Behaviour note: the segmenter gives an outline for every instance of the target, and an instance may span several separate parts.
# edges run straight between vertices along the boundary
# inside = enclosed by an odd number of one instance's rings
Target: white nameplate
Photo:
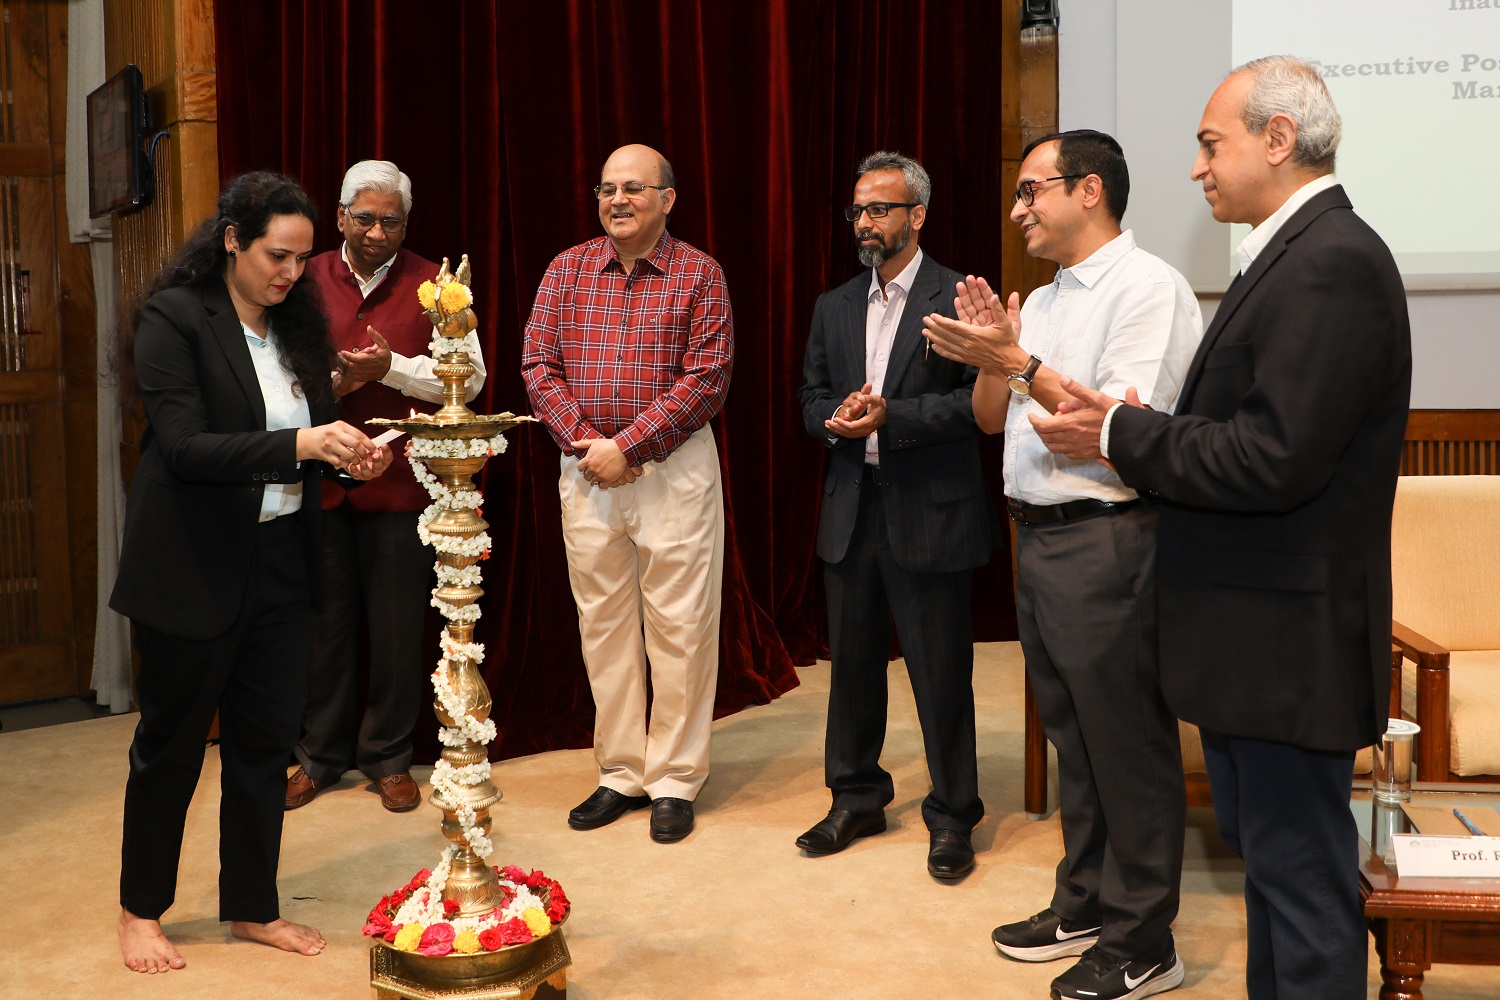
[[[1500,878],[1500,837],[1457,837],[1396,834],[1392,837],[1398,872],[1402,877],[1454,877],[1483,879]]]

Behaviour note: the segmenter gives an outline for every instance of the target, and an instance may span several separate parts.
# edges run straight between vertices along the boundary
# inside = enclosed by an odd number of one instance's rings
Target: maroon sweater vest
[[[318,255],[307,264],[306,277],[314,283],[329,321],[331,342],[336,350],[357,350],[373,343],[366,328],[374,325],[395,352],[408,357],[427,356],[433,327],[417,300],[417,287],[437,274],[440,266],[401,248],[388,273],[367,299],[361,296],[358,283],[343,260],[341,248]],[[366,512],[422,511],[431,501],[425,489],[417,483],[402,450],[404,438],[394,442],[396,457],[384,474],[349,492],[330,482],[323,483],[323,508],[332,509],[345,501]],[[382,428],[366,426],[366,420],[377,417],[400,418],[413,411],[431,413],[439,406],[404,394],[379,382],[370,382],[340,399],[339,418],[373,437]]]

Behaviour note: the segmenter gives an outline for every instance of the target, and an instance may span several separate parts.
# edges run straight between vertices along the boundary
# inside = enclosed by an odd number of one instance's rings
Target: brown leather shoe
[[[321,791],[330,786],[332,782],[319,782],[309,776],[303,767],[298,766],[288,778],[285,800],[285,810],[291,810],[302,806],[313,800]]]
[[[421,798],[420,788],[407,771],[381,777],[375,783],[383,805],[388,810],[394,812],[404,812],[412,810],[420,804]]]

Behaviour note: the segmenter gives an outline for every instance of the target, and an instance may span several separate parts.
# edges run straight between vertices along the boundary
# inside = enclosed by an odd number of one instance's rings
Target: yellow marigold
[[[481,950],[481,945],[477,934],[472,930],[465,930],[456,936],[452,944],[454,952],[465,954],[473,954]]]
[[[521,918],[530,930],[534,938],[541,938],[551,932],[552,924],[550,919],[542,909],[532,907],[527,909],[521,914]]]
[[[431,281],[424,281],[419,286],[417,292],[420,303],[424,310],[431,310],[435,308],[438,293],[437,286]]]
[[[422,937],[423,929],[421,925],[416,923],[410,923],[403,926],[395,937],[393,944],[397,950],[412,952],[416,950]]]
[[[441,303],[443,311],[450,314],[458,312],[473,301],[468,287],[459,282],[454,281],[445,284],[441,290]]]

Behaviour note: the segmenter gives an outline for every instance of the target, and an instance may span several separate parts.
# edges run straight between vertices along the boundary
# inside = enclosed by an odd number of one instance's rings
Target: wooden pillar
[[[155,197],[139,211],[116,215],[113,221],[117,305],[121,316],[187,234],[214,211],[219,186],[217,148],[217,110],[213,0],[104,0],[107,72],[112,74],[131,62],[140,68],[147,91],[153,131],[168,133],[158,141],[154,167]],[[128,483],[139,461],[137,445],[144,420],[138,410],[124,413],[121,463]]]

